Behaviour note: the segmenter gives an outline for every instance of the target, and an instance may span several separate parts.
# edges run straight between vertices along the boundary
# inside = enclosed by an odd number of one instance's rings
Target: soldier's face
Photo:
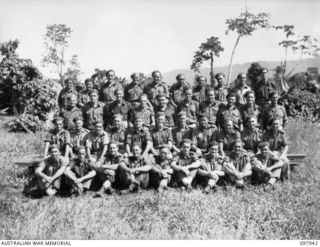
[[[79,160],[82,161],[85,159],[86,152],[84,151],[86,150],[81,149],[78,153]]]
[[[235,145],[234,143],[234,150],[236,154],[239,154],[241,151],[242,145],[240,143],[236,143]]]
[[[95,131],[97,134],[101,134],[103,131],[103,127],[101,123],[97,123],[95,126]]]
[[[232,96],[228,97],[227,101],[229,105],[234,105],[236,101],[236,98]]]
[[[132,77],[133,82],[137,83],[138,81],[139,83],[139,76],[135,75],[133,76]]]
[[[50,153],[53,159],[54,158],[56,161],[59,157],[60,153],[58,148],[52,148],[50,151]]]
[[[140,105],[144,107],[147,105],[147,98],[145,97],[141,97],[140,101]]]
[[[213,155],[218,154],[219,148],[217,145],[213,145],[215,146],[211,146],[209,151],[211,152],[209,153]]]
[[[269,150],[267,146],[263,146],[265,147],[261,147],[260,150],[261,154],[265,157],[269,154],[268,153]]]
[[[122,122],[119,118],[115,118],[117,119],[114,119],[114,125],[116,128],[120,128],[122,123]]]
[[[143,125],[143,120],[139,118],[134,121],[134,126],[137,128],[141,128]]]
[[[159,127],[163,127],[165,123],[165,117],[163,116],[159,117],[157,119],[157,126]]]
[[[261,74],[264,79],[267,79],[268,77],[268,71],[267,70],[263,70],[262,69]]]
[[[89,80],[86,84],[87,91],[88,90],[94,89],[93,88],[93,83],[90,81]]]
[[[190,154],[190,158],[194,161],[196,161],[198,157],[197,156],[195,152],[191,152]]]
[[[250,119],[248,122],[249,127],[253,128],[251,129],[255,128],[256,124],[256,120],[254,119]]]
[[[190,143],[183,143],[182,148],[181,148],[183,153],[187,155],[188,155],[190,151],[191,145]]]
[[[166,160],[169,155],[169,151],[170,152],[167,148],[162,148],[160,151],[159,155],[160,155],[161,160]]]
[[[205,84],[205,78],[204,77],[200,77],[198,81],[198,83],[200,86],[204,86]]]
[[[158,83],[161,82],[161,77],[160,73],[156,72],[155,74],[154,72],[153,78],[154,82]]]
[[[209,91],[207,94],[207,98],[209,101],[210,102],[214,102],[215,100],[215,96],[213,91]]]
[[[122,100],[123,96],[123,92],[121,91],[116,91],[115,94],[116,99],[118,100]]]
[[[63,121],[59,121],[61,120],[55,122],[56,131],[57,129],[58,131],[62,130],[63,126]]]
[[[224,77],[220,75],[217,77],[217,80],[219,85],[223,85],[223,81]]]
[[[247,103],[254,103],[255,99],[254,95],[251,93],[247,95],[246,99]]]
[[[273,121],[272,128],[274,131],[278,131],[280,126],[280,123],[277,121],[275,121],[274,123]]]
[[[277,103],[279,99],[279,95],[278,94],[274,94],[271,99],[271,101],[274,105],[275,104]]]
[[[207,118],[201,118],[199,121],[200,126],[202,127],[206,127],[208,123],[208,122]]]
[[[65,87],[67,88],[71,88],[72,86],[72,81],[69,81],[69,80],[65,82]]]
[[[192,91],[191,90],[187,90],[185,93],[185,98],[189,100],[191,100],[192,96]]]
[[[75,122],[75,126],[77,130],[80,130],[81,129],[83,125],[83,121],[82,120],[78,120]]]
[[[225,128],[227,132],[231,132],[233,129],[233,122],[231,121],[227,121],[225,125]]]
[[[70,106],[72,107],[76,106],[77,102],[77,98],[75,97],[71,97],[69,101]]]
[[[141,148],[138,146],[134,146],[132,149],[132,153],[134,157],[139,157],[141,154]]]
[[[243,74],[238,78],[240,85],[243,85],[246,80],[246,74]]]
[[[113,144],[109,145],[109,151],[111,155],[116,155],[118,151],[118,148],[116,144]]]
[[[180,76],[178,79],[178,82],[182,84],[186,81],[185,77],[184,76]]]
[[[98,95],[96,93],[92,93],[90,96],[91,103],[92,102],[94,103],[97,102],[98,98]]]
[[[184,124],[185,126],[186,122],[186,116],[180,116],[179,119],[179,124],[182,125]]]
[[[108,73],[107,76],[107,80],[109,81],[113,81],[115,78],[115,73],[112,71]]]
[[[167,102],[167,101],[166,97],[161,96],[161,97],[158,98],[158,102],[160,106],[165,106]]]

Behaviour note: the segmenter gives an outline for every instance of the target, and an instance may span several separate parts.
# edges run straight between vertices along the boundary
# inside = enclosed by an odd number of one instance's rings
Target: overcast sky
[[[158,69],[163,72],[175,69],[189,68],[192,60],[193,54],[201,43],[211,36],[219,36],[225,50],[222,56],[215,61],[216,66],[228,65],[233,46],[236,38],[235,34],[225,35],[227,18],[235,18],[246,6],[252,13],[266,12],[271,14],[271,22],[275,25],[293,24],[297,33],[302,35],[307,34],[320,39],[320,1],[314,0],[303,1],[285,0],[272,1],[258,0],[220,0],[97,0],[83,1],[67,0],[0,0],[0,42],[16,39],[22,41],[18,50],[20,57],[29,58],[47,75],[47,71],[40,67],[40,61],[44,50],[43,41],[46,24],[65,24],[73,30],[67,55],[78,54],[84,79],[93,73],[94,68],[107,69],[113,68],[119,76],[128,77],[131,72],[140,71],[148,74],[153,70]],[[234,63],[252,62],[258,60],[280,61],[283,57],[284,51],[276,45],[284,38],[280,32],[272,31],[258,31],[252,36],[241,40],[234,58]],[[288,59],[293,59],[298,56],[290,55]]]

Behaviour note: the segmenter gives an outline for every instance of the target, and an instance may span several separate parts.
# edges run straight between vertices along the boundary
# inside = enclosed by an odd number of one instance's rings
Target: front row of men
[[[48,151],[50,155],[41,162],[35,171],[40,187],[46,195],[51,196],[62,190],[69,188],[70,192],[78,195],[95,187],[95,197],[99,197],[105,194],[112,194],[116,188],[121,193],[135,192],[141,189],[154,188],[161,192],[169,186],[180,187],[188,191],[194,188],[202,188],[204,192],[208,193],[220,184],[232,184],[242,189],[246,183],[275,185],[273,184],[278,180],[284,177],[288,168],[288,163],[285,155],[279,155],[269,149],[269,142],[260,142],[258,146],[259,151],[255,155],[251,154],[244,149],[241,139],[233,140],[233,150],[226,156],[221,155],[219,142],[214,141],[209,144],[207,153],[203,154],[194,148],[190,139],[182,139],[179,152],[171,152],[172,148],[168,145],[160,145],[157,155],[144,155],[140,143],[132,143],[129,155],[124,155],[119,152],[117,142],[112,141],[107,144],[107,152],[99,158],[89,153],[87,146],[80,146],[77,150],[77,154],[70,159],[61,154],[59,146],[55,144],[49,146]]]

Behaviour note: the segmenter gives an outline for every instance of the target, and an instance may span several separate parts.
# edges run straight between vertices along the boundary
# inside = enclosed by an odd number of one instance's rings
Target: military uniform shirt
[[[226,133],[225,131],[215,132],[217,133],[212,136],[212,140],[216,141],[220,143],[223,143],[223,150],[229,152],[233,150],[233,142],[236,140],[240,140],[241,138],[241,136],[239,132],[235,130],[234,131],[230,133]]]
[[[67,101],[68,97],[74,94],[74,95],[78,95],[77,94],[76,90],[72,89],[73,88],[69,89],[63,88],[60,92],[58,96],[58,106],[61,108],[63,108],[67,106]]]
[[[119,114],[122,115],[124,121],[128,121],[129,116],[129,112],[131,109],[132,108],[130,103],[123,100],[122,102],[118,103],[117,101],[113,101],[111,104],[107,105],[104,106],[104,122],[107,124],[111,125],[112,123],[113,117],[115,114]]]
[[[139,143],[143,151],[146,147],[148,141],[151,141],[152,143],[152,139],[150,133],[148,129],[144,127],[143,128],[139,130],[133,127],[134,128],[129,129],[126,135],[125,142],[126,145],[127,143],[130,147],[131,150],[133,144],[135,143]]]
[[[257,153],[258,149],[258,145],[261,141],[262,137],[262,132],[257,128],[256,128],[252,131],[247,130],[249,129],[245,129],[241,134],[241,138],[244,144],[243,148],[248,151],[252,152],[253,153]]]
[[[201,151],[205,151],[206,152],[212,137],[212,134],[217,130],[216,128],[208,127],[203,128],[199,127],[197,127],[193,130],[192,135],[192,141],[197,147],[201,149]]]
[[[152,118],[154,116],[154,112],[151,108],[147,107],[148,108],[143,108],[139,106],[133,109],[129,112],[129,116],[130,122],[134,123],[134,118],[135,114],[141,114],[143,118],[144,124],[146,127],[150,127]]]
[[[74,151],[78,149],[81,146],[85,145],[84,141],[83,141],[85,136],[90,132],[86,129],[82,128],[79,132],[74,129],[73,128],[70,132],[70,145]]]
[[[153,83],[149,83],[144,89],[144,92],[147,96],[149,100],[153,106],[157,105],[156,99],[157,95],[162,94],[164,94],[168,96],[168,90],[167,85],[163,82],[156,84],[152,82]]]
[[[192,139],[192,129],[188,127],[184,128],[186,129],[182,129],[179,127],[177,127],[173,129],[172,130],[173,144],[174,142],[175,146],[179,148],[181,143],[183,139]]]
[[[160,130],[155,128],[151,130],[151,134],[153,142],[153,147],[156,149],[158,149],[160,145],[167,144],[168,144],[169,141],[173,142],[171,130],[165,127],[164,129]]]
[[[219,109],[219,104],[216,102],[215,102],[212,104],[211,104],[207,101],[203,101],[199,106],[199,112],[201,113],[205,113],[208,117],[209,123],[212,124],[216,124],[216,119]]]
[[[92,130],[94,127],[94,122],[98,120],[103,121],[103,113],[104,103],[100,102],[99,101],[95,107],[92,104],[92,102],[88,102],[83,108],[84,127],[90,130]]]
[[[93,170],[92,165],[93,165],[91,160],[89,159],[85,159],[82,161],[81,162],[79,158],[74,158],[76,159],[71,160],[70,165],[71,171],[75,174],[77,178],[82,177],[86,175],[91,171]]]
[[[53,176],[60,168],[64,166],[65,168],[68,164],[68,160],[65,157],[59,156],[58,160],[55,159],[50,156],[49,157],[44,160],[44,161],[40,163],[39,167],[44,168],[43,173],[49,176]]]
[[[184,99],[183,91],[189,86],[182,84],[183,85],[179,85],[178,83],[174,83],[169,90],[170,96],[173,101],[176,105],[180,104]]]
[[[131,103],[136,102],[138,102],[140,98],[143,93],[143,84],[136,83],[132,83],[132,82],[126,86],[124,92],[124,99]]]
[[[280,130],[278,132],[274,134],[270,129],[269,131],[267,131],[263,134],[262,141],[268,142],[269,144],[269,149],[272,151],[282,151],[284,147],[288,145],[287,139],[284,131]]]
[[[60,111],[59,116],[61,116],[64,120],[64,127],[66,130],[70,130],[74,128],[74,119],[78,118],[82,118],[82,113],[77,107],[73,107],[75,108],[69,109],[65,108]]]
[[[84,138],[84,142],[86,146],[90,144],[91,142],[91,154],[100,155],[102,152],[105,145],[108,145],[109,141],[110,143],[109,138],[107,132],[103,131],[100,135],[96,135],[95,133],[91,132],[87,134]]]
[[[53,130],[49,130],[44,141],[50,143],[50,145],[55,144],[57,144],[61,153],[64,154],[64,153],[66,146],[66,145],[70,145],[70,133],[67,131],[63,129],[59,132],[57,133],[55,129],[51,129]]]
[[[165,114],[165,126],[171,128],[175,126],[175,114],[176,110],[174,106],[171,104],[169,102],[165,108],[160,108],[160,106],[156,106],[154,109],[156,115],[159,112],[164,112]]]
[[[122,89],[122,88],[121,84],[115,82],[111,83],[112,84],[107,83],[103,85],[102,86],[100,90],[100,94],[99,99],[107,105],[108,105],[112,102],[116,100],[115,94],[114,93],[117,88]]]
[[[216,123],[221,127],[219,128],[223,128],[226,121],[228,120],[232,120],[234,124],[235,129],[239,130],[239,128],[242,123],[242,118],[240,113],[238,109],[234,106],[230,107],[227,105],[222,105],[219,110],[217,115],[217,119]]]
[[[204,157],[204,166],[202,166],[203,169],[207,171],[221,171],[222,169],[222,167],[220,163],[222,158],[222,156],[218,154],[217,154],[213,156],[210,154],[209,154]]]
[[[256,118],[258,122],[260,121],[261,117],[261,107],[257,105],[249,106],[247,103],[240,108],[240,110],[243,122],[246,124],[248,122],[249,118],[254,117]]]
[[[182,112],[180,111],[185,111],[188,119],[190,119],[194,121],[195,122],[197,122],[197,115],[199,111],[199,103],[193,100],[192,100],[189,102],[188,102],[184,100],[178,105],[177,109],[177,113]]]
[[[281,120],[281,124],[283,127],[283,124],[286,120],[287,122],[287,116],[286,111],[284,107],[279,105],[277,105],[273,107],[271,106],[266,107],[263,111],[262,116],[262,121],[264,129],[271,128],[271,127],[273,120],[277,119]]]
[[[241,152],[239,156],[237,158],[237,156],[233,151],[229,156],[229,158],[230,162],[234,165],[237,170],[237,171],[242,172],[246,172],[251,169],[250,159],[248,155],[244,152]]]
[[[141,156],[137,157],[131,156],[128,157],[123,160],[123,161],[125,165],[129,168],[133,169],[135,168],[139,168],[147,165],[147,163],[145,159]]]

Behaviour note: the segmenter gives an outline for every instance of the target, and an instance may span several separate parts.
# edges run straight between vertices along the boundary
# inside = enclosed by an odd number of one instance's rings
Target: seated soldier
[[[216,118],[219,108],[219,103],[215,101],[215,95],[214,88],[211,87],[206,90],[206,100],[200,103],[199,108],[199,112],[202,113],[206,113],[208,116],[209,124],[213,126],[215,126],[216,122]]]
[[[163,112],[165,115],[165,127],[172,129],[175,125],[175,116],[176,108],[169,102],[168,101],[167,95],[163,94],[158,94],[156,98],[158,104],[154,107],[154,111],[156,115],[159,112]]]
[[[109,140],[108,134],[103,129],[103,123],[101,120],[97,120],[94,124],[94,130],[90,131],[84,138],[84,142],[87,152],[88,156],[95,162],[100,163],[103,161],[103,158],[107,152]],[[100,164],[95,164],[98,165]]]
[[[245,96],[246,100],[246,104],[240,107],[240,110],[242,118],[244,125],[245,128],[247,124],[249,119],[249,118],[254,117],[257,119],[257,126],[261,126],[261,107],[256,104],[255,101],[255,95],[253,91],[247,91],[244,96]]]
[[[210,145],[208,154],[204,156],[204,162],[202,162],[202,166],[198,169],[197,176],[197,180],[196,178],[197,183],[201,185],[204,189],[204,193],[209,193],[211,189],[215,189],[219,178],[225,175],[224,171],[222,171],[222,164],[223,158],[219,153],[219,143],[213,141]]]
[[[172,180],[179,185],[180,184],[182,184],[184,188],[188,191],[192,190],[192,183],[197,173],[198,168],[201,166],[201,162],[199,160],[195,160],[194,154],[192,157],[191,150],[191,140],[189,139],[184,139],[181,144],[181,151],[173,159],[172,165],[171,166],[174,171],[173,176],[174,176]]]
[[[152,107],[150,102],[148,100],[147,95],[143,94],[140,98],[140,103],[138,107],[131,109],[129,116],[130,122],[133,123],[134,121],[134,117],[137,113],[138,114],[142,115],[143,119],[143,123],[145,127],[149,128],[155,124],[153,107]]]
[[[70,146],[72,150],[72,153],[76,153],[79,147],[85,145],[83,139],[84,141],[84,137],[90,132],[87,129],[83,128],[83,119],[80,117],[74,119],[74,129],[70,130]]]
[[[150,171],[150,181],[152,185],[153,183],[158,192],[162,192],[165,188],[166,190],[169,182],[170,184],[171,176],[173,172],[173,171],[171,167],[172,159],[172,155],[170,151],[170,147],[165,145],[160,148],[160,152],[158,156],[155,156],[155,163]]]
[[[35,170],[35,174],[38,179],[39,185],[41,190],[45,192],[46,195],[51,196],[55,195],[61,188],[61,179],[63,175],[68,164],[68,159],[60,155],[59,146],[53,143],[48,149],[50,153],[50,156],[44,159]]]
[[[211,139],[214,132],[217,131],[216,127],[211,127],[208,123],[208,117],[204,112],[203,114],[199,114],[199,126],[193,129],[192,136],[192,147],[197,150],[198,149],[204,154],[208,152],[207,148],[209,145]]]
[[[257,123],[257,121],[255,117],[253,116],[248,119],[248,122],[244,130],[241,134],[241,138],[244,144],[244,149],[248,152],[250,156],[252,156],[258,152],[258,146],[261,141],[262,137],[262,131],[256,127]]]
[[[141,155],[142,151],[141,147],[139,143],[134,143],[133,142],[131,152],[129,152],[133,154],[128,157],[123,159],[120,163],[118,168],[119,174],[119,185],[122,190],[122,193],[139,191],[141,188],[146,189],[149,184],[149,172],[152,168],[152,166],[148,164],[145,158]]]
[[[64,120],[64,128],[69,131],[75,127],[74,124],[74,119],[81,117],[82,119],[82,113],[80,109],[76,106],[77,104],[77,95],[73,94],[70,94],[67,99],[67,103],[66,107],[62,108],[59,113],[59,116],[63,118]]]
[[[199,111],[199,103],[196,101],[192,99],[192,89],[190,88],[186,88],[184,91],[184,99],[177,107],[177,113],[181,112],[182,111],[186,112],[187,120],[187,124],[192,128],[196,127],[197,119],[197,115]]]
[[[233,142],[234,148],[233,150],[229,156],[229,158],[226,158],[223,163],[223,170],[225,173],[227,182],[229,182],[235,185],[236,187],[241,188],[244,186],[244,183],[249,181],[251,177],[252,173],[252,168],[250,162],[250,158],[248,154],[243,149],[243,145],[240,139]]]
[[[149,131],[148,128],[144,127],[143,124],[143,116],[140,114],[135,114],[134,126],[127,131],[125,139],[125,146],[126,152],[128,156],[132,156],[131,150],[132,150],[134,142],[135,143],[139,144],[142,151],[142,156],[146,158],[147,158],[149,152],[152,147],[152,139]]]
[[[123,126],[122,121],[122,115],[118,114],[115,114],[113,117],[113,125],[109,130],[109,136],[111,141],[116,142],[120,153],[123,154],[125,153],[125,140],[126,130]]]
[[[171,150],[172,146],[172,134],[170,129],[166,127],[165,126],[165,113],[161,112],[158,112],[156,116],[156,126],[151,131],[150,130],[153,143],[153,145],[151,149],[151,152],[155,155],[159,155],[159,150],[163,145],[167,145],[169,146],[169,150]]]
[[[45,142],[45,146],[44,157],[46,158],[48,155],[49,146],[55,144],[57,144],[60,152],[63,156],[67,158],[69,157],[70,133],[64,129],[63,128],[63,118],[59,117],[55,117],[53,120],[54,128],[50,130],[49,130],[44,141]]]
[[[260,142],[259,147],[260,153],[256,154],[251,160],[252,170],[253,170],[252,177],[252,182],[258,184],[262,183],[266,183],[272,185],[279,179],[280,179],[281,171],[283,164],[279,159],[273,156],[269,149],[269,143],[267,142]]]
[[[71,184],[72,184],[73,190],[77,195],[81,195],[84,192],[90,189],[94,177],[95,177],[96,173],[94,169],[93,168],[93,164],[91,160],[86,157],[86,149],[84,146],[80,146],[82,147],[79,147],[77,153],[77,157],[73,158],[70,162],[70,164],[66,169],[64,173],[66,177],[70,180]]]
[[[182,111],[181,112],[177,114],[178,121],[177,122],[177,127],[176,127],[173,129],[172,130],[173,144],[172,149],[174,153],[179,153],[182,140],[185,139],[192,139],[192,130],[187,124],[187,117],[186,112]]]
[[[113,194],[114,190],[113,188],[115,184],[116,180],[116,172],[121,161],[122,161],[123,157],[118,151],[118,146],[116,142],[111,141],[108,146],[108,151],[101,164],[100,166],[96,167],[96,171],[98,172],[98,176],[101,183],[102,183],[102,187],[100,189],[96,194],[94,197],[101,197],[103,193]]]
[[[281,125],[281,120],[275,119],[272,123],[271,128],[272,129],[268,130],[263,134],[262,139],[263,142],[268,142],[270,151],[273,153],[274,157],[279,159],[280,161],[278,162],[283,162],[283,164],[281,178],[287,178],[289,174],[290,170],[289,169],[289,161],[287,157],[288,147],[288,143],[286,135],[284,131],[282,130]]]

